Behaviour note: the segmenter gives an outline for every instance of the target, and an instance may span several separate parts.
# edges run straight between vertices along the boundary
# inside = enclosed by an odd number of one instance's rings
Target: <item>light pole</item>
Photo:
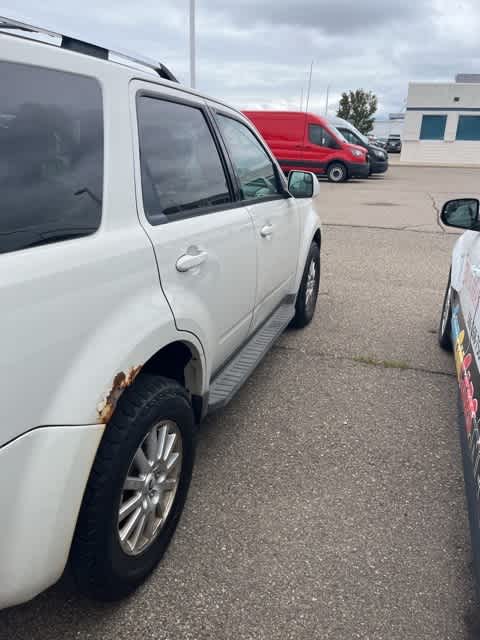
[[[305,112],[308,112],[309,103],[310,99],[311,84],[313,67],[314,61],[312,60],[311,62],[309,75],[307,92],[306,99],[306,103]]]
[[[195,55],[196,57],[195,44],[195,0],[190,0],[190,15],[189,19],[190,23],[190,83],[192,88],[196,88],[196,67],[195,69],[196,62]]]

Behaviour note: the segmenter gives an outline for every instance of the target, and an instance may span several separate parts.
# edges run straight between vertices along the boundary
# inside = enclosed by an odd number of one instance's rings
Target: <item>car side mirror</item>
[[[441,219],[442,223],[448,226],[469,230],[473,230],[480,231],[479,216],[479,209],[480,203],[478,199],[468,198],[461,198],[448,201],[443,206],[441,213]]]
[[[296,171],[290,171],[288,178],[288,189],[291,195],[297,198],[314,198],[320,193],[320,186],[316,175],[310,172]]]

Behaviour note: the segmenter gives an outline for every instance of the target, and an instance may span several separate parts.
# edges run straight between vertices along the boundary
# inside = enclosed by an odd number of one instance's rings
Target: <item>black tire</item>
[[[348,174],[347,167],[343,163],[339,162],[333,162],[328,166],[327,171],[327,177],[330,182],[339,183],[346,181],[348,178]]]
[[[320,250],[318,245],[314,241],[311,245],[307,258],[300,286],[297,297],[295,308],[295,315],[291,322],[291,326],[298,329],[306,327],[312,321],[315,311],[317,301],[320,282]],[[307,300],[307,287],[310,270],[313,263],[315,270],[315,276],[313,292],[311,297]]]
[[[90,597],[101,600],[112,601],[127,596],[140,585],[159,563],[174,533],[184,506],[193,468],[196,434],[194,417],[190,401],[184,388],[175,381],[165,378],[141,373],[133,385],[124,392],[106,429],[94,462],[82,504],[71,550],[70,561],[74,576],[81,591]],[[154,424],[162,419],[174,421],[181,435],[182,447],[182,465],[178,479],[178,487],[165,523],[149,546],[138,555],[128,555],[121,547],[118,532],[118,512],[123,485],[135,453]]]
[[[451,271],[450,271],[447,285],[443,301],[441,316],[438,329],[438,341],[441,348],[447,351],[452,351],[453,349],[451,337],[451,318],[452,314],[451,301]]]

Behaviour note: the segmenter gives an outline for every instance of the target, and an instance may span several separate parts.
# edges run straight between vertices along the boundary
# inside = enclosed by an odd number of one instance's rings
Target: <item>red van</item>
[[[331,182],[342,182],[351,178],[367,178],[369,174],[369,160],[367,150],[363,147],[348,143],[339,131],[324,118],[311,113],[279,111],[244,111],[245,115],[251,120],[267,142],[285,173],[295,169],[311,171],[318,175],[326,175]]]

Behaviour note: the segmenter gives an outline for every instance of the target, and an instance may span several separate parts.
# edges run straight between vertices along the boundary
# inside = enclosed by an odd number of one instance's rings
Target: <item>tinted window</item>
[[[309,140],[310,142],[319,146],[334,148],[336,146],[336,142],[329,132],[319,125],[314,125],[310,124],[309,127]]]
[[[474,140],[476,141],[480,140],[480,116],[470,116],[460,115],[458,122],[456,138],[458,140]]]
[[[159,224],[166,221],[167,217],[182,217],[190,212],[229,203],[231,198],[223,166],[206,120],[201,109],[159,99],[143,96],[138,99],[138,118],[143,198],[145,213],[151,224]]]
[[[443,140],[444,137],[447,115],[423,115],[420,133],[420,139],[433,140]]]
[[[103,177],[103,130],[101,90],[97,82],[85,77],[36,67],[2,62],[0,66],[0,203],[0,253],[91,234],[99,227],[101,216]]]
[[[219,121],[223,136],[228,147],[233,165],[240,182],[242,198],[246,200],[266,198],[280,193],[277,177],[273,163],[255,136],[248,127],[236,120],[228,117],[219,115]]]

